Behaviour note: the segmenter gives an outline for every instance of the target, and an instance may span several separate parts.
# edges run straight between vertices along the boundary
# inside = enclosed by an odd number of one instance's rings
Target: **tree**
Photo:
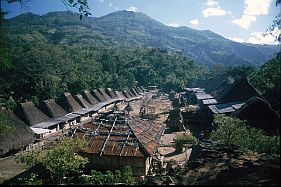
[[[82,169],[88,161],[88,159],[76,154],[80,151],[85,147],[86,141],[82,139],[76,138],[64,138],[57,144],[52,147],[52,149],[43,152],[40,150],[35,150],[28,152],[22,152],[17,156],[17,160],[19,160],[30,165],[42,164],[46,168],[50,175],[53,182],[57,184],[62,184],[65,177],[71,178],[71,174],[80,174]]]
[[[177,134],[174,140],[174,145],[176,149],[175,152],[181,153],[182,151],[183,145],[186,144],[194,145],[198,144],[198,142],[197,138],[193,136],[189,133],[184,133],[180,134]]]
[[[214,121],[217,126],[217,130],[213,131],[210,135],[210,139],[228,145],[234,144],[239,146],[243,149],[247,149],[261,153],[274,154],[280,154],[280,135],[276,136],[269,136],[265,135],[263,131],[249,126],[247,121],[243,121],[235,117],[227,116],[223,114],[215,115]]]
[[[281,21],[281,13],[277,14],[279,15],[276,15],[274,20],[273,21],[272,25],[268,28],[266,33],[262,34],[265,36],[266,35],[271,35],[275,36],[275,40],[279,42],[280,44],[281,40],[281,35],[280,31]],[[276,7],[280,6],[281,2],[281,0],[276,0],[276,4],[275,2]],[[276,36],[276,32],[277,30],[277,34]]]

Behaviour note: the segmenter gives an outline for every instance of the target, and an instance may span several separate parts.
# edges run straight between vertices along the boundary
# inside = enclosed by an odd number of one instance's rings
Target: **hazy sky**
[[[210,30],[229,39],[240,42],[258,43],[261,44],[266,43],[271,44],[275,41],[272,36],[262,37],[262,33],[271,25],[274,18],[280,11],[280,7],[275,6],[275,0],[88,0],[91,11],[94,17],[99,17],[116,11],[125,10],[142,12],[155,19],[167,25],[176,27],[181,26],[185,26],[200,30]],[[27,8],[21,8],[20,4],[18,3],[7,4],[6,1],[2,2],[2,8],[10,13],[6,17],[7,19],[26,12],[32,12],[41,15],[51,11],[67,10],[61,0],[30,0],[26,4]],[[70,9],[76,11],[78,10],[72,9]]]

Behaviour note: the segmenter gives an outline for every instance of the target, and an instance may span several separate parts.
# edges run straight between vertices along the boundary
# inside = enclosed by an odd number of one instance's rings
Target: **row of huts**
[[[110,88],[101,88],[90,91],[86,90],[77,95],[73,95],[69,93],[63,93],[60,98],[41,101],[38,106],[29,101],[24,103],[20,103],[14,111],[14,113],[6,109],[2,108],[0,117],[1,117],[2,122],[8,123],[12,128],[4,134],[0,136],[1,141],[0,148],[0,156],[6,155],[7,153],[12,152],[33,143],[35,139],[39,139],[61,130],[68,129],[78,124],[82,124],[90,120],[99,113],[123,102],[131,102],[142,98],[147,92],[143,86],[135,87],[129,90],[119,91],[115,91]],[[2,118],[7,120],[3,122]],[[21,130],[22,134],[18,134]],[[24,140],[17,141],[17,140],[22,139]]]
[[[232,82],[220,76],[219,80],[215,79],[211,79],[203,84],[204,88],[185,88],[184,92],[179,94],[179,96],[173,101],[174,105],[180,108],[182,107],[181,113],[184,121],[187,127],[196,134],[200,133],[200,132],[209,130],[213,126],[214,114],[222,114],[231,115],[239,118],[242,120],[247,120],[250,125],[257,128],[262,129],[269,134],[279,134],[280,130],[280,117],[277,112],[273,110],[269,102],[251,85],[247,79],[243,77],[237,79]]]

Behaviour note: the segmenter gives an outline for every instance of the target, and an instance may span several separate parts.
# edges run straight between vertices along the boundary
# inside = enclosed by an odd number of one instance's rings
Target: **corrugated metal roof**
[[[101,150],[103,155],[129,156],[140,157],[145,157],[149,155],[153,156],[160,140],[161,135],[165,129],[165,125],[160,123],[155,123],[135,118],[130,118],[127,123],[121,123],[121,120],[116,120],[114,126],[112,127],[113,123],[110,123],[107,121],[94,122],[82,125],[85,128],[89,130],[86,132],[88,142],[86,147],[85,152],[90,153],[97,154],[101,154]],[[79,137],[83,137],[86,133],[78,131],[75,135]]]
[[[76,118],[80,117],[80,115],[72,113],[68,113],[70,114],[66,114],[65,116],[58,117],[60,118],[55,118],[54,120],[66,121],[75,119]]]
[[[216,99],[206,99],[202,101],[204,105],[214,104],[218,104],[217,103]]]
[[[215,97],[211,96],[213,95],[207,94],[203,92],[204,93],[197,93],[195,94],[197,99],[199,100],[212,99]]]
[[[220,113],[218,114],[233,112],[237,110],[246,103],[225,103],[223,104],[209,105],[208,108],[214,113]]]
[[[59,124],[65,121],[59,120],[48,120],[50,121],[45,121],[34,125],[31,127],[36,128],[40,128],[47,129],[51,127]]]

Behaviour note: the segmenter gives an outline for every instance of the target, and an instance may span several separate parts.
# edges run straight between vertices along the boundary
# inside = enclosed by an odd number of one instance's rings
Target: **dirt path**
[[[6,180],[16,176],[17,175],[23,172],[29,168],[30,168],[27,164],[19,163],[16,162],[14,158],[15,158],[15,156],[11,156],[0,160],[0,184],[1,184]]]

